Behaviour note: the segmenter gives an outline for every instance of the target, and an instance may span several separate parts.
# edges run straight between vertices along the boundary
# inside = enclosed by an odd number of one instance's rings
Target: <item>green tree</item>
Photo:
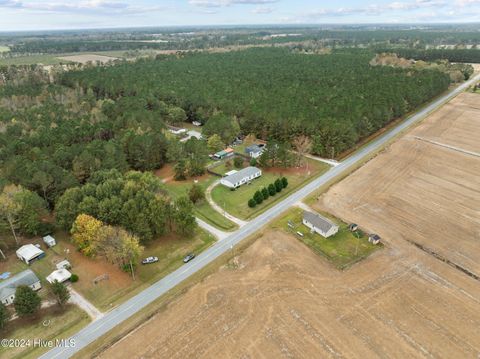
[[[186,179],[187,169],[185,161],[183,159],[179,159],[174,168],[174,173],[175,171],[174,178],[177,181],[181,181]]]
[[[35,314],[40,307],[41,303],[41,298],[34,290],[27,286],[20,286],[16,288],[14,303],[13,301],[15,310],[20,317],[29,316]]]
[[[0,329],[4,329],[6,325],[7,325],[10,319],[11,315],[10,313],[4,304],[0,302]]]
[[[196,204],[196,203],[205,199],[205,192],[203,189],[203,187],[198,184],[194,183],[196,184],[193,184],[189,191],[189,192],[188,196],[192,203]]]
[[[261,204],[262,203],[264,198],[263,197],[262,193],[260,191],[256,191],[253,197],[253,198],[257,204]]]
[[[268,187],[268,189],[270,196],[272,196],[276,195],[277,191],[276,192],[276,188],[274,184],[270,184]]]
[[[225,148],[225,144],[222,140],[222,138],[216,133],[209,137],[207,142],[208,148],[210,152],[215,153]]]
[[[235,157],[233,161],[235,168],[241,168],[243,167],[244,159],[242,157],[238,156],[236,157]]]
[[[255,199],[251,198],[248,202],[248,206],[251,208],[252,208],[256,207],[257,203],[256,203]]]
[[[268,199],[270,195],[268,189],[264,187],[265,188],[262,188],[261,192],[264,200],[267,200]]]
[[[174,208],[174,220],[177,231],[178,232],[183,235],[192,235],[196,229],[197,225],[195,217],[193,213],[194,209],[192,203],[189,198],[185,197],[180,197],[175,201]]]
[[[65,284],[57,281],[55,281],[50,285],[50,289],[57,303],[60,307],[62,307],[67,303],[70,298],[70,293],[67,288]]]
[[[283,188],[283,184],[281,179],[279,178],[275,180],[274,184],[276,191],[277,192],[281,192]]]
[[[282,177],[281,181],[282,181],[283,188],[287,188],[288,186],[288,179],[286,177]]]
[[[257,166],[257,159],[255,158],[251,158],[249,164],[254,167]]]

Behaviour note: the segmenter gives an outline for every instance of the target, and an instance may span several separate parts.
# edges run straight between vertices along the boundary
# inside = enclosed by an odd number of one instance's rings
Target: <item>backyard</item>
[[[317,253],[329,260],[337,269],[345,269],[357,262],[365,258],[378,249],[382,247],[382,244],[375,245],[368,242],[368,236],[359,230],[355,233],[350,231],[347,224],[335,218],[328,216],[330,220],[334,221],[340,227],[337,234],[329,238],[325,238],[316,233],[312,234],[308,228],[302,224],[302,216],[303,210],[299,208],[293,208],[288,213],[272,224],[272,228],[281,230],[293,235]],[[298,235],[297,232],[303,233],[303,236]]]
[[[233,191],[221,185],[217,185],[212,191],[212,199],[227,212],[236,217],[243,219],[251,219],[291,193],[314,178],[327,171],[330,166],[314,160],[308,159],[308,167],[292,168],[276,168],[262,169],[263,173],[261,177],[256,179],[249,184],[244,185]],[[276,179],[283,177],[287,177],[289,185],[286,189],[253,208],[248,207],[248,200],[252,198],[255,192],[273,183]]]
[[[166,166],[161,170],[156,172],[156,175],[164,179],[165,190],[174,198],[177,198],[183,195],[187,195],[189,190],[196,181],[204,190],[219,178],[209,174],[193,179],[189,179],[182,181],[175,181],[173,178],[173,170]],[[199,218],[222,230],[229,231],[235,230],[237,226],[212,208],[205,199],[199,202],[200,203],[195,204],[195,215]]]

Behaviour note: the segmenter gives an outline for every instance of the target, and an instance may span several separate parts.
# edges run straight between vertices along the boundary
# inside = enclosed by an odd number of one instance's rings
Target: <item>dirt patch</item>
[[[173,166],[169,164],[166,164],[168,165],[164,165],[161,169],[155,171],[154,174],[162,180],[162,182],[166,183],[174,180],[174,176],[175,172]]]
[[[270,231],[236,258],[235,265],[227,265],[195,286],[136,330],[101,354],[101,358],[182,358],[192,355],[203,358],[269,358],[292,357],[316,358],[339,357],[353,358],[396,357],[450,357],[475,358],[480,350],[480,289],[476,281],[404,242],[396,248],[386,248],[345,272],[335,270],[324,260],[294,238],[281,232]]]
[[[480,197],[480,158],[474,154],[480,154],[480,103],[476,94],[464,93],[434,113],[418,126],[392,145],[384,152],[328,191],[317,204],[317,208],[328,211],[347,221],[356,223],[369,230],[380,234],[386,242],[395,245],[406,240],[415,243],[476,275],[480,275],[480,253],[478,246],[480,231],[479,209]]]
[[[84,54],[82,55],[74,55],[68,56],[58,57],[58,59],[66,61],[76,62],[78,63],[85,64],[89,62],[99,62],[103,64],[112,61],[119,59],[115,57],[114,57],[92,54]]]

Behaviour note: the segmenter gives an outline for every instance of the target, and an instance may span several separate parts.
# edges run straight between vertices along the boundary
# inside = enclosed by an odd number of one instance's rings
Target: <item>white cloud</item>
[[[191,5],[202,7],[225,7],[235,5],[261,5],[275,3],[280,0],[190,0],[187,2]]]
[[[251,13],[256,14],[268,14],[273,12],[274,10],[273,8],[269,7],[261,6],[259,6],[251,10]]]

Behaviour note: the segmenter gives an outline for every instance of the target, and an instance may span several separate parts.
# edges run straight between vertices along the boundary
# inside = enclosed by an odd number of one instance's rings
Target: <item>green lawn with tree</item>
[[[340,226],[339,231],[335,236],[325,238],[316,233],[312,234],[309,228],[303,225],[302,220],[302,216],[303,210],[299,208],[292,208],[288,213],[283,215],[271,225],[272,228],[281,230],[291,234],[304,243],[317,253],[323,256],[334,265],[337,269],[345,269],[357,262],[367,257],[376,250],[382,248],[382,244],[375,245],[368,242],[368,236],[360,231],[353,233],[348,229],[348,225],[338,219],[331,216],[327,216],[331,220]],[[298,236],[297,231],[302,233],[304,236]],[[294,225],[294,229],[289,226],[289,222]],[[325,217],[326,213],[322,213]]]
[[[222,185],[217,185],[212,191],[212,199],[221,207],[234,216],[243,219],[251,219],[291,193],[317,176],[328,170],[329,166],[323,163],[314,160],[308,159],[309,168],[308,172],[305,167],[298,169],[295,167],[287,169],[275,168],[262,171],[263,173],[261,177],[254,180],[250,184],[246,184],[233,191]],[[258,190],[267,187],[277,179],[282,177],[286,177],[289,184],[287,188],[259,204],[253,208],[249,207],[248,202]]]

